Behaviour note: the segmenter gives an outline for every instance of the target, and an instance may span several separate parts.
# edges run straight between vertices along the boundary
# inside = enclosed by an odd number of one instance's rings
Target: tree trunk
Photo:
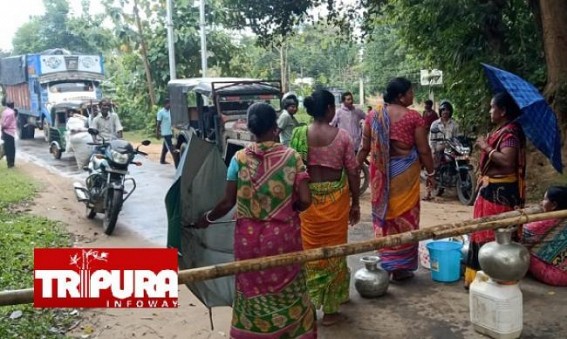
[[[151,73],[151,70],[148,58],[147,46],[145,42],[144,34],[143,33],[143,29],[139,15],[138,8],[138,0],[134,0],[134,13],[136,24],[140,38],[142,57],[143,57],[143,61],[146,77],[148,92],[150,100],[152,107],[156,105],[156,98],[153,81]]]
[[[538,21],[541,25],[544,48],[547,70],[547,83],[544,92],[546,98],[558,116],[559,121],[563,136],[563,141],[567,136],[567,1],[563,0],[545,0],[541,1],[537,1],[535,13],[540,15]],[[567,143],[563,143],[564,152],[566,147]]]

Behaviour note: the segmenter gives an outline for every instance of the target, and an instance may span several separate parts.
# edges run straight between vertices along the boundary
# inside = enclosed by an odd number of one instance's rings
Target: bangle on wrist
[[[209,216],[212,211],[213,210],[209,211],[205,214],[205,220],[209,223],[213,223],[213,221],[209,219]]]
[[[433,177],[436,173],[436,172],[434,169],[430,174],[428,171],[427,176],[429,177]]]

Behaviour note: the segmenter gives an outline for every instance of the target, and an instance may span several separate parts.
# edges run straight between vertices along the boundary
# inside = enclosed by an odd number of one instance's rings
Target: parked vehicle
[[[110,141],[98,136],[102,139],[101,143],[89,143],[98,149],[91,158],[87,169],[89,173],[84,186],[79,183],[74,183],[74,190],[78,201],[85,203],[87,218],[92,219],[99,213],[104,213],[103,225],[104,233],[111,235],[115,228],[119,214],[125,201],[129,198],[136,188],[136,181],[131,177],[126,177],[128,174],[128,166],[133,163],[137,166],[142,166],[141,162],[134,161],[135,156],[139,154],[148,156],[146,152],[139,151],[139,145],[136,149],[127,141],[119,139]],[[98,130],[89,128],[89,134],[94,136],[99,135]],[[125,187],[125,182],[130,182],[132,186],[126,192]],[[150,140],[145,140],[140,144],[146,146],[150,144]]]
[[[447,188],[456,188],[457,194],[460,202],[465,205],[473,205],[476,195],[476,178],[474,174],[474,167],[470,164],[471,144],[472,139],[464,136],[460,136],[452,139],[435,139],[432,141],[440,141],[445,143],[445,148],[439,164],[435,171],[435,177],[437,184],[436,188],[431,192],[435,196],[441,196]],[[422,180],[426,180],[426,175],[422,170]],[[439,133],[439,131],[431,129],[431,133]]]
[[[67,123],[72,112],[80,112],[82,102],[78,101],[68,101],[70,102],[65,102],[54,105],[51,109],[51,123],[45,131],[45,134],[49,143],[49,151],[55,159],[60,159],[64,151],[68,149],[69,141],[69,136],[67,132]]]
[[[36,126],[47,131],[46,127],[54,123],[51,117],[51,110],[54,105],[68,101],[79,100],[99,100],[103,95],[99,84],[104,78],[104,61],[102,55],[77,55],[63,49],[54,49],[38,53],[7,57],[0,59],[0,84],[5,94],[15,103],[15,107],[18,111],[17,131],[20,139],[30,139],[34,137]]]
[[[169,82],[168,87],[171,109],[171,116],[177,148],[183,153],[192,129],[201,138],[216,144],[227,162],[231,159],[235,152],[244,147],[253,140],[253,135],[247,129],[247,123],[246,118],[247,110],[254,102],[266,102],[272,105],[277,111],[281,111],[281,84],[279,80],[259,80],[239,78],[193,78],[173,80]]]

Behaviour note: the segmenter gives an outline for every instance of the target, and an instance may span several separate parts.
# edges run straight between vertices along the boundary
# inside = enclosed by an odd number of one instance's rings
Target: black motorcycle
[[[441,196],[447,188],[456,188],[459,201],[463,204],[468,206],[473,205],[476,195],[476,180],[473,167],[470,163],[471,143],[474,139],[463,136],[459,136],[451,139],[432,139],[432,141],[439,141],[445,143],[445,148],[439,159],[439,164],[435,171],[436,187],[431,193],[435,196]],[[422,171],[422,179],[426,180],[426,174]],[[431,130],[432,133],[439,133],[440,131]]]
[[[133,160],[138,153],[147,157],[147,153],[139,151],[139,145],[136,149],[127,141],[118,139],[110,141],[101,138],[101,143],[88,143],[89,145],[96,146],[96,150],[92,156],[88,166],[84,169],[90,173],[85,182],[85,187],[79,183],[74,183],[74,190],[78,201],[85,203],[87,218],[92,219],[99,213],[104,213],[103,228],[105,234],[111,235],[116,225],[118,217],[124,202],[127,200],[136,188],[136,183],[134,179],[130,177],[125,177],[128,173],[128,167],[131,163],[141,167],[142,163]],[[98,130],[89,128],[89,134],[95,136],[99,135]],[[128,192],[125,189],[125,184],[128,180],[132,185]],[[150,144],[150,140],[145,140],[140,144],[146,146]]]

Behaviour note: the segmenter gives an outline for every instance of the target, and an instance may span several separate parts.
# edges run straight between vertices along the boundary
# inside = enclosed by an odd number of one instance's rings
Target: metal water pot
[[[502,228],[495,231],[496,241],[491,242],[484,245],[480,248],[478,256],[480,267],[489,277],[498,282],[511,282],[520,280],[527,272],[529,268],[530,258],[530,254],[526,247],[518,243],[512,241],[512,234],[516,228]]]
[[[357,291],[362,297],[369,298],[379,297],[386,293],[389,285],[389,274],[379,267],[380,259],[378,256],[364,256],[359,260],[366,266],[356,271],[354,275],[354,284]]]

